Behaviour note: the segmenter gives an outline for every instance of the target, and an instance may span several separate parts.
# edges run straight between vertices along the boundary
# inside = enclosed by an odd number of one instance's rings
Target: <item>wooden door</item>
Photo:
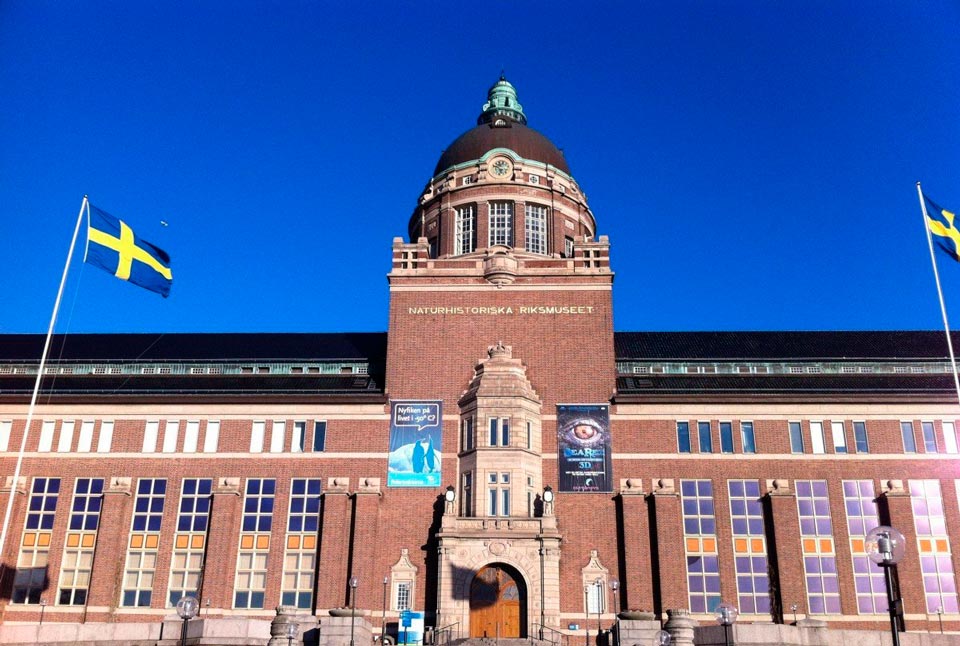
[[[496,565],[485,567],[478,572],[471,585],[470,596],[470,637],[509,638],[521,638],[521,594],[517,583],[510,574]]]

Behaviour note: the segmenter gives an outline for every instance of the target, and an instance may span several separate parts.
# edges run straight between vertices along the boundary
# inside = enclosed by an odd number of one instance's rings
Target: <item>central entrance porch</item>
[[[475,576],[470,587],[470,637],[507,638],[518,638],[526,636],[526,606],[527,594],[522,578],[513,569],[500,562],[483,567]]]

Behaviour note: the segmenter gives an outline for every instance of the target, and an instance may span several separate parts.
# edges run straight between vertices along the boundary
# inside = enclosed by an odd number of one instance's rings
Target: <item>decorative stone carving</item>
[[[906,494],[906,489],[904,486],[903,480],[897,479],[890,479],[888,480],[881,480],[881,493],[888,494]]]
[[[241,495],[240,482],[240,477],[221,477],[216,479],[213,491],[214,494],[226,494]]]
[[[483,273],[484,277],[487,281],[496,285],[510,284],[514,282],[518,272],[518,260],[512,255],[512,251],[508,246],[497,245],[489,248],[486,256],[483,261]]]
[[[672,479],[653,479],[653,491],[654,495],[669,495],[676,494],[675,481]]]
[[[790,480],[786,479],[779,478],[775,479],[767,479],[766,486],[767,493],[774,495],[789,495],[793,493],[790,484]]]
[[[350,479],[346,477],[333,477],[328,478],[327,487],[324,493],[329,494],[337,493],[338,494],[349,494],[349,487]]]
[[[382,495],[381,488],[381,482],[380,478],[368,477],[359,478],[357,494],[369,494]]]
[[[124,477],[114,476],[109,479],[104,493],[131,495],[132,489],[132,478],[128,477]]]
[[[620,479],[620,495],[643,495],[643,490],[642,481],[638,478]]]

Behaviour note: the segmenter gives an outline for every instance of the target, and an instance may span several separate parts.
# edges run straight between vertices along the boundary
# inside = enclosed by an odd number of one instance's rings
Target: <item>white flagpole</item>
[[[2,525],[0,532],[0,574],[5,568],[5,563],[3,559],[6,538],[9,527],[15,495],[20,475],[30,428],[34,414],[55,325],[64,290],[70,264],[77,239],[84,212],[88,207],[88,198],[85,194],[80,209],[55,303],[46,338],[28,411],[10,490]]]
[[[958,401],[960,405],[960,376],[958,376],[957,364],[954,353],[945,304],[938,272],[929,224],[929,218],[920,182],[917,182],[917,189],[923,217],[925,230],[929,248],[942,315],[947,342]]]

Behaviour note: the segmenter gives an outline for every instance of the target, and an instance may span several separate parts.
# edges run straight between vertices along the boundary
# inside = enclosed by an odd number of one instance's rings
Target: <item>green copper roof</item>
[[[478,118],[477,125],[494,122],[498,118],[507,118],[525,125],[527,120],[517,99],[517,92],[513,85],[506,80],[502,73],[499,79],[488,91],[488,99],[483,107],[483,111]]]

